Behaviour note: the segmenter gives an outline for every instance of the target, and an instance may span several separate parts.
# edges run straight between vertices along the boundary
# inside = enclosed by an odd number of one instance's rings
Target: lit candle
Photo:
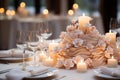
[[[85,31],[85,25],[91,23],[89,22],[93,19],[91,17],[87,16],[85,16],[84,12],[83,15],[79,17],[78,17],[79,29],[83,30],[84,33]]]
[[[116,43],[116,33],[112,33],[110,29],[108,34],[107,32],[106,34],[106,38],[108,38],[110,40],[111,46],[115,47]]]
[[[77,3],[74,3],[73,6],[73,10],[76,11],[79,7]]]
[[[4,14],[4,10],[5,12],[4,8],[0,8],[0,14]]]
[[[74,13],[73,10],[68,10],[68,14],[69,16],[73,16]]]
[[[0,19],[3,19],[4,17],[4,12],[5,12],[4,8],[0,8]]]
[[[11,10],[7,10],[6,13],[8,19],[12,19],[12,17]]]
[[[55,47],[59,46],[58,45],[58,43],[56,43],[53,39],[51,44],[50,42],[49,45],[49,53],[52,53],[54,51]]]
[[[43,15],[46,17],[48,17],[49,12],[48,9],[44,9],[43,11]]]
[[[117,67],[118,63],[116,59],[112,56],[110,59],[108,59],[107,65],[110,67]]]
[[[49,66],[53,66],[54,64],[54,60],[50,57],[49,57],[45,59],[44,64],[44,65]]]
[[[21,2],[20,5],[21,8],[25,8],[26,6],[25,2]]]
[[[84,63],[82,59],[81,61],[77,63],[77,71],[80,72],[86,72],[87,70],[87,64],[85,62]]]
[[[11,10],[11,15],[14,16],[15,16],[16,12],[13,10]]]
[[[47,57],[44,52],[45,51],[41,51],[41,53],[39,55],[39,60],[40,62],[44,61]]]
[[[23,17],[28,16],[28,10],[25,8],[26,6],[25,2],[21,2],[19,7],[18,8],[18,14]]]

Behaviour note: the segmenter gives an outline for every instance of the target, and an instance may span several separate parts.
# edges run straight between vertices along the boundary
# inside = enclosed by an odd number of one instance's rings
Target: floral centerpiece
[[[88,22],[93,19],[89,18],[88,18],[87,22],[82,23],[82,21],[86,21],[84,20],[78,20],[77,22],[75,21],[72,22],[72,25],[67,26],[66,30],[65,32],[61,32],[60,37],[61,40],[58,47],[56,47],[52,55],[51,56],[55,61],[55,66],[59,68],[63,68],[70,69],[75,67],[76,65],[81,59],[84,60],[87,65],[88,68],[94,68],[99,66],[104,65],[107,63],[107,59],[111,57],[111,54],[112,56],[114,52],[114,48],[111,46],[110,41],[109,39],[104,36],[106,35],[101,35],[98,30],[97,30],[95,26],[93,26]],[[81,21],[81,25],[80,23],[79,21]]]

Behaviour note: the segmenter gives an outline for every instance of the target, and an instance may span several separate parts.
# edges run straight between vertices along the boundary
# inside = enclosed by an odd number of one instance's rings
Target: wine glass
[[[118,22],[117,19],[113,18],[111,18],[110,21],[110,29],[112,32],[116,32],[117,26],[118,26]]]
[[[38,57],[38,53],[36,53],[38,49],[38,41],[37,43],[38,40],[36,36],[38,33],[38,31],[29,31],[29,33],[27,37],[28,38],[27,41],[28,39],[27,43],[30,48],[33,52],[33,61],[32,66],[38,66],[39,64],[38,65],[39,58]]]
[[[49,38],[52,34],[50,26],[49,27],[48,23],[43,23],[43,25],[41,27],[41,38],[45,40]]]
[[[16,44],[17,48],[23,51],[23,65],[22,69],[25,70],[26,64],[24,58],[25,60],[25,55],[26,45],[25,41],[26,43],[25,39],[26,41],[26,35],[25,31],[17,31],[16,40]]]

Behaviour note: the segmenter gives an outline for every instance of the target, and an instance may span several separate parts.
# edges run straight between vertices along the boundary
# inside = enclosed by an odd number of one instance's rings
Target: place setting
[[[29,51],[27,51],[24,58],[23,57],[23,52],[21,50],[15,49],[11,49],[9,50],[1,50],[0,53],[0,60],[1,64],[3,61],[3,63],[8,62],[9,63],[10,62],[11,63],[18,62],[22,62],[23,60],[23,59],[27,61],[28,61],[32,58],[28,55],[32,53]]]

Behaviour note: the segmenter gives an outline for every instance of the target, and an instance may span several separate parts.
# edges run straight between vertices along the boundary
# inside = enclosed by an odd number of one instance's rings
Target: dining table
[[[34,79],[41,80],[112,80],[114,79],[109,79],[96,76],[96,73],[93,71],[96,69],[89,69],[85,72],[80,73],[82,72],[77,72],[77,70],[75,69],[67,70],[69,69],[58,69],[57,68],[58,72],[56,72],[54,76],[42,78],[43,77],[35,78],[31,79],[34,80]],[[3,63],[0,63],[0,71],[8,69],[20,68],[23,67],[19,64],[21,63],[5,63],[7,64]],[[0,74],[0,80],[7,80],[6,77],[7,72],[5,73]],[[43,65],[39,65],[41,66],[37,66],[40,67],[47,67]],[[25,80],[30,80],[26,78]],[[56,79],[59,78],[61,79]],[[53,68],[52,66],[51,68]],[[16,74],[15,72],[14,74]],[[61,78],[62,77],[64,78]]]
[[[51,27],[52,31],[52,36],[49,38],[55,40],[55,39],[59,39],[61,32],[66,30],[67,25],[69,25],[71,24],[70,20],[74,19],[67,16],[52,16],[48,18],[28,17],[30,18],[20,18],[9,20],[0,20],[0,25],[3,27],[0,27],[0,32],[1,30],[2,34],[0,34],[0,37],[2,37],[2,39],[0,39],[0,43],[2,46],[2,50],[3,48],[5,52],[9,54],[2,54],[2,55],[3,58],[0,57],[0,80],[21,80],[21,79],[17,79],[22,75],[23,76],[25,74],[21,72],[29,73],[29,75],[28,77],[22,77],[22,79],[23,80],[109,80],[118,79],[118,80],[120,79],[118,76],[117,78],[113,76],[101,74],[101,73],[97,71],[101,66],[100,66],[96,68],[87,68],[87,70],[83,72],[78,71],[76,67],[75,67],[71,69],[59,68],[56,66],[51,66],[44,65],[44,63],[40,61],[39,60],[39,65],[35,66],[36,65],[31,65],[31,62],[33,58],[29,60],[26,59],[24,60],[21,53],[20,56],[21,54],[21,58],[18,58],[19,57],[17,53],[19,52],[15,51],[17,52],[12,52],[10,54],[9,50],[12,51],[13,49],[17,49],[15,48],[16,42],[15,36],[18,29],[19,30],[23,30],[30,31],[39,30],[39,27],[42,26],[47,26]],[[53,69],[53,70],[46,73],[34,75],[31,71],[32,69],[36,69],[38,68],[42,68]],[[94,23],[95,27],[97,25],[95,21],[99,20],[98,19],[97,17],[92,23]],[[100,31],[103,31],[102,28],[98,27],[96,28],[102,33],[104,33]],[[14,79],[10,79],[10,75],[14,76]],[[7,40],[4,36],[5,33],[7,36]],[[23,63],[25,63],[27,64],[23,66]],[[17,58],[16,58],[15,53],[17,56]],[[118,64],[118,68],[120,67]],[[1,50],[0,51],[2,53],[3,53]],[[98,26],[103,26],[101,25],[100,25]],[[7,57],[7,58],[4,57],[8,56]],[[55,69],[55,72],[52,72],[54,71]],[[7,31],[2,31],[5,30]],[[7,24],[8,23],[10,24]],[[6,40],[8,41],[5,41]],[[5,50],[6,49],[8,50]],[[50,72],[52,73],[49,73]]]

